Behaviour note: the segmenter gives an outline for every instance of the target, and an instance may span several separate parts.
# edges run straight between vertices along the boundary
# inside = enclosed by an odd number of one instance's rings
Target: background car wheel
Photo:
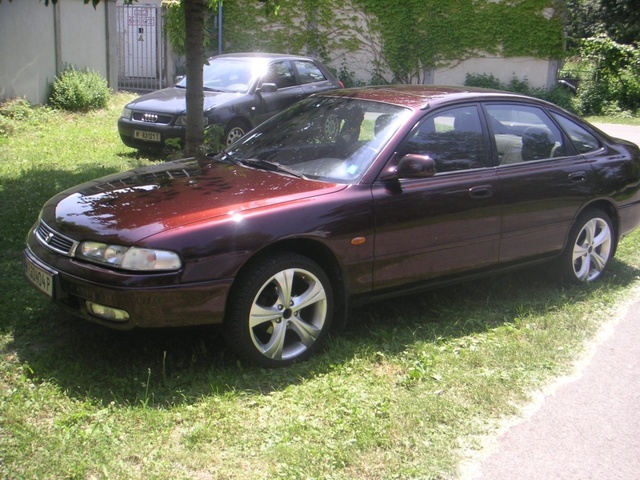
[[[226,128],[224,134],[224,143],[225,147],[230,145],[239,139],[246,134],[249,129],[245,123],[238,120],[234,120],[229,123]]]
[[[257,264],[246,274],[239,278],[237,288],[233,290],[223,332],[227,343],[240,357],[263,366],[271,367],[282,366],[305,359],[320,346],[326,335],[332,319],[334,303],[333,293],[328,277],[318,265],[306,257],[291,253],[285,253],[276,255]]]
[[[340,126],[340,121],[336,115],[331,114],[326,117],[324,121],[323,132],[325,141],[333,142],[336,138],[339,132]]]
[[[571,229],[568,242],[561,263],[563,278],[573,284],[585,283],[594,281],[602,276],[615,252],[615,238],[614,229],[610,218],[605,212],[595,209],[582,213]]]

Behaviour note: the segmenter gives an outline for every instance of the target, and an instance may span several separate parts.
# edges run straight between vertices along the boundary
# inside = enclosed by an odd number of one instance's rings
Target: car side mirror
[[[277,85],[274,83],[262,83],[259,89],[260,93],[272,93],[277,91],[278,89]]]
[[[436,173],[436,166],[435,162],[429,155],[407,154],[401,158],[397,165],[394,166],[387,169],[381,176],[382,180],[396,180],[404,178],[428,178],[433,177]]]
[[[174,78],[174,84],[176,84],[183,80],[186,77],[183,75],[179,75]]]

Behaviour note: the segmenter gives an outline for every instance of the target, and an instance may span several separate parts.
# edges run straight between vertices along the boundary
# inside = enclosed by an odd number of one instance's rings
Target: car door
[[[499,163],[496,169],[502,185],[503,218],[500,251],[500,263],[507,263],[538,255],[542,255],[562,249],[570,227],[577,213],[588,197],[592,187],[593,175],[591,165],[575,149],[542,107],[515,103],[489,103],[484,106],[491,128]]]
[[[295,72],[289,60],[284,61],[277,61],[270,64],[266,73],[260,83],[258,92],[259,100],[256,116],[256,124],[262,122],[296,102],[306,97],[303,87],[297,83]],[[265,84],[275,84],[277,88],[276,91],[270,91],[261,87]]]
[[[475,104],[436,111],[419,124],[399,147],[394,155],[396,160],[406,154],[428,155],[435,160],[437,172],[433,177],[422,179],[402,179],[396,183],[378,183],[373,188],[376,234],[374,276],[374,289],[385,289],[408,283],[419,282],[441,276],[489,267],[498,262],[501,213],[499,180],[487,153],[487,142],[479,110]]]

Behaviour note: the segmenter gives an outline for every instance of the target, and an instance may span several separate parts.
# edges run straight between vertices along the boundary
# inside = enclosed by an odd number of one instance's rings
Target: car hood
[[[42,219],[61,233],[77,240],[90,239],[123,244],[133,244],[153,235],[194,223],[210,221],[217,218],[228,219],[248,211],[334,192],[344,189],[345,185],[306,180],[232,164],[217,162],[207,158],[202,160],[187,159],[139,169],[94,180],[64,191],[51,199],[42,210]]]
[[[135,110],[162,113],[178,114],[186,112],[186,88],[170,87],[147,94],[146,94],[129,103],[126,107]],[[223,104],[246,96],[246,94],[227,92],[213,92],[205,90],[203,107],[205,111]]]

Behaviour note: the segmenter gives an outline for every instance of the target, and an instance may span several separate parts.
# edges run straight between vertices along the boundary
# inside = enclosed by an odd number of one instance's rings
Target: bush
[[[49,104],[56,108],[71,111],[85,111],[103,108],[107,106],[110,96],[110,91],[107,84],[107,81],[96,72],[88,70],[83,71],[79,71],[72,67],[70,67],[57,77],[51,87],[51,93],[49,97]]]
[[[47,108],[39,107],[33,107],[25,98],[14,98],[0,103],[0,136],[7,136],[13,133],[19,126],[38,123],[45,120],[49,111]]]
[[[579,87],[577,91],[576,104],[579,113],[586,115],[608,115],[613,114],[625,116],[632,116],[640,110],[640,50],[634,46],[617,43],[605,35],[599,35],[594,37],[583,39],[577,52],[577,56],[569,59],[561,71],[562,75],[579,79]]]
[[[514,76],[508,84],[504,84],[492,75],[484,74],[467,74],[465,82],[466,86],[492,89],[505,91],[527,95],[551,102],[565,109],[575,111],[572,93],[559,85],[556,85],[550,89],[540,88],[531,88],[526,78],[521,80]]]

